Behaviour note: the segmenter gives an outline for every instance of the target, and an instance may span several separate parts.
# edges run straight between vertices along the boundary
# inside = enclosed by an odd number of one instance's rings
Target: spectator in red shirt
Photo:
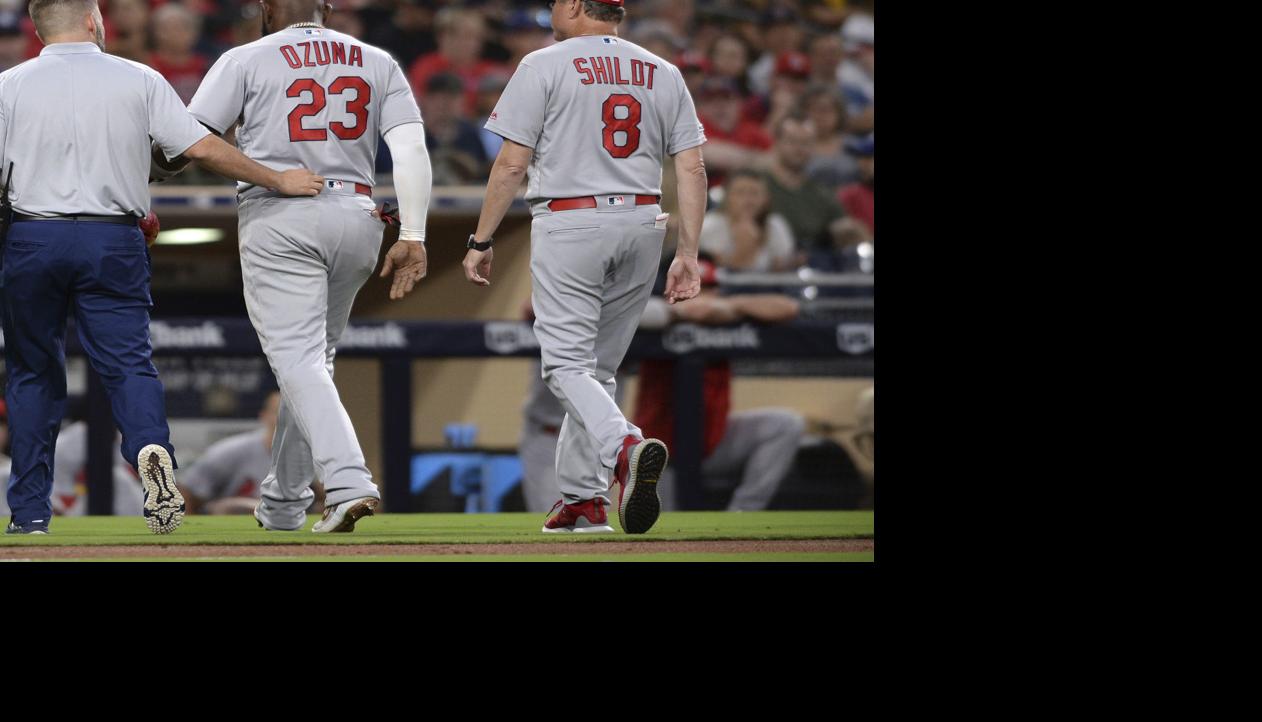
[[[189,103],[209,68],[209,59],[193,50],[199,40],[201,25],[201,18],[181,4],[168,3],[154,11],[151,17],[155,49],[150,58],[149,65],[162,74],[185,103]]]
[[[714,188],[722,183],[726,172],[756,164],[764,152],[772,147],[772,140],[759,124],[742,119],[741,97],[737,88],[731,80],[723,78],[709,78],[702,83],[696,97],[698,116],[704,127],[707,139],[706,152],[709,185]]]
[[[762,409],[731,413],[731,367],[726,359],[707,362],[703,375],[704,416],[702,478],[696,481],[708,486],[734,481],[736,488],[726,508],[730,511],[751,511],[766,509],[792,465],[806,425],[801,415],[789,409]],[[702,258],[702,294],[686,303],[671,305],[656,294],[651,300],[640,326],[644,328],[678,322],[708,325],[728,324],[746,320],[774,323],[792,320],[799,312],[798,302],[778,294],[719,296],[714,289],[717,282],[713,262]],[[674,360],[649,359],[641,362],[634,418],[647,437],[659,438],[672,445],[674,436]],[[675,509],[674,474],[668,467],[658,485],[664,509]]]
[[[414,93],[418,97],[422,96],[431,77],[443,73],[450,73],[462,79],[465,90],[464,109],[467,116],[472,117],[476,114],[477,88],[483,76],[495,73],[504,73],[505,69],[497,63],[481,59],[485,33],[485,27],[481,12],[449,7],[439,11],[435,21],[438,51],[417,58],[410,70],[410,80]]]
[[[16,17],[7,18],[0,15],[0,73],[25,61],[26,39],[21,29],[20,18]]]
[[[857,158],[861,178],[859,182],[842,187],[838,193],[838,201],[844,208],[848,216],[862,220],[874,237],[874,135],[860,140],[847,143],[846,151]]]

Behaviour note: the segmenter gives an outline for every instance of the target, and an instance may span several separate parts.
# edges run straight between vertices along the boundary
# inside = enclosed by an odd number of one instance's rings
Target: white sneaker
[[[144,490],[144,507],[143,512],[146,523],[151,531],[156,534],[169,534],[181,525],[185,512],[185,501],[176,485],[172,459],[166,449],[160,445],[150,444],[142,449],[138,456],[136,465]]]
[[[321,520],[313,526],[312,531],[318,533],[342,533],[354,531],[355,524],[361,517],[373,515],[380,502],[378,498],[366,497],[346,501],[331,507],[326,506]]]

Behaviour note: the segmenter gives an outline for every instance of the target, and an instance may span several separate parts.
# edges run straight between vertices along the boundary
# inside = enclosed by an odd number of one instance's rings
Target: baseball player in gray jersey
[[[524,57],[484,127],[506,139],[493,167],[476,232],[470,236],[463,270],[472,284],[489,285],[492,238],[528,169],[527,199],[532,208],[531,265],[535,330],[541,346],[542,376],[566,411],[557,442],[556,475],[562,496],[544,525],[543,532],[610,532],[601,492],[620,482],[619,519],[625,533],[644,533],[654,525],[661,510],[656,485],[667,462],[667,448],[660,440],[643,438],[639,429],[627,421],[614,401],[615,373],[628,348],[655,280],[668,220],[659,205],[663,160],[671,155],[677,171],[682,222],[677,252],[669,271],[665,294],[670,304],[686,300],[699,293],[698,242],[706,200],[706,179],[700,146],[706,139],[680,72],[668,62],[616,36],[624,12],[622,0],[560,0],[551,4],[554,34],[559,43]]]
[[[324,26],[333,6],[313,0],[262,0],[263,38],[225,53],[210,70],[188,108],[205,125],[221,135],[236,125],[236,137],[243,151],[277,167],[309,166],[326,178],[323,193],[306,203],[282,198],[264,188],[245,184],[238,187],[241,261],[246,308],[280,387],[282,400],[269,469],[255,514],[261,526],[275,530],[301,529],[313,497],[312,484],[318,475],[326,487],[325,511],[314,532],[350,532],[359,518],[375,513],[381,497],[333,381],[333,359],[356,295],[375,267],[385,227],[371,199],[378,138],[383,136],[392,154],[401,228],[398,241],[389,249],[381,276],[394,275],[390,298],[401,299],[426,274],[424,231],[432,178],[419,110],[401,69],[386,52]]]

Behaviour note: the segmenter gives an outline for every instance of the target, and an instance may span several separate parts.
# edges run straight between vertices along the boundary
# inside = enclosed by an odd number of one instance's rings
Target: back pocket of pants
[[[572,227],[552,229],[547,232],[549,236],[557,237],[558,236],[567,236],[584,232],[591,232],[599,230],[601,226],[585,226],[581,227]]]

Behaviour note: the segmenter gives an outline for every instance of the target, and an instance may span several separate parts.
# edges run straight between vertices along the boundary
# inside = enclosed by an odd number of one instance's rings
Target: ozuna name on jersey
[[[339,64],[350,66],[363,67],[363,49],[356,45],[351,45],[348,50],[344,43],[333,41],[312,41],[297,43],[293,45],[283,45],[278,49],[289,66],[295,69]]]

